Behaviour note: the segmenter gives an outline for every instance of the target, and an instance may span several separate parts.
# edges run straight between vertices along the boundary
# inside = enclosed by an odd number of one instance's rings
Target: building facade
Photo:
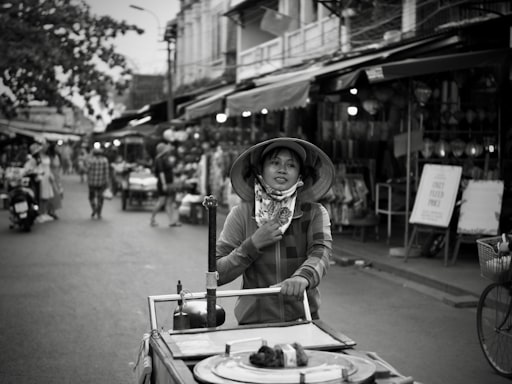
[[[465,177],[475,179],[502,179],[508,189],[511,183],[508,179],[512,143],[509,129],[512,119],[505,102],[510,99],[510,62],[512,5],[506,1],[463,2],[457,1],[434,2],[414,0],[362,1],[347,9],[342,1],[296,0],[212,1],[184,1],[177,41],[177,87],[199,87],[199,79],[229,79],[222,76],[235,67],[234,78],[218,83],[222,88],[211,88],[186,106],[184,116],[190,126],[199,127],[205,140],[215,149],[216,163],[225,168],[216,174],[226,176],[232,159],[250,144],[271,137],[286,135],[301,137],[317,144],[327,152],[336,164],[340,181],[352,180],[348,175],[360,175],[344,193],[339,184],[331,212],[334,224],[349,225],[353,217],[374,211],[378,183],[391,179],[401,180],[411,176],[411,183],[417,185],[423,166],[428,163],[461,165]],[[226,54],[221,58],[216,56],[219,46]],[[233,68],[227,61],[234,56],[236,60]],[[412,138],[412,147],[402,148]],[[365,188],[356,188],[361,179]],[[225,115],[221,121],[215,119],[219,114]]]

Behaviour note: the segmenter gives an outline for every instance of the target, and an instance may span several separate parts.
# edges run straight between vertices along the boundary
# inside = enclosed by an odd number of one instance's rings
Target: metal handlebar
[[[189,300],[198,299],[205,299],[207,296],[207,292],[197,292],[193,293],[184,293],[184,295],[178,294],[154,295],[148,297],[149,311],[151,331],[153,333],[157,332],[158,328],[156,316],[156,308],[155,304],[159,302],[170,302],[185,299]],[[236,290],[216,291],[216,297],[233,297],[242,296],[259,295],[278,294],[280,291],[280,287],[271,287],[265,288],[246,289]],[[312,321],[312,317],[306,292],[303,299],[305,317],[307,321]]]

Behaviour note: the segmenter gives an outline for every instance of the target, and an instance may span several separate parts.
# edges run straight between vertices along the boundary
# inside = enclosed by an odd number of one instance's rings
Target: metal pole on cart
[[[206,275],[206,288],[207,310],[207,327],[214,327],[216,323],[216,301],[217,275],[216,266],[216,253],[215,249],[216,245],[216,212],[218,203],[216,198],[212,195],[204,197],[203,205],[208,211],[208,271]]]

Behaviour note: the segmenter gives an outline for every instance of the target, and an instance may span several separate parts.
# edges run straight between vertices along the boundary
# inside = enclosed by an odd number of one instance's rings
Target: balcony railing
[[[339,19],[335,17],[330,17],[307,25],[294,31],[288,32],[281,36],[246,50],[239,53],[238,58],[237,81],[266,74],[288,66],[295,65],[312,58],[336,51],[339,46],[338,29]]]

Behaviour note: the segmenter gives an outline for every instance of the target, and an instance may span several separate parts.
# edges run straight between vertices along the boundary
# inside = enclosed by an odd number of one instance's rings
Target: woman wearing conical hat
[[[328,156],[315,145],[296,138],[276,138],[254,145],[238,157],[233,164],[230,174],[233,189],[243,201],[229,212],[216,246],[217,268],[220,286],[243,276],[242,289],[281,286],[280,295],[250,296],[239,296],[235,309],[235,314],[240,324],[292,321],[304,318],[303,295],[308,294],[311,313],[314,319],[319,317],[320,295],[318,287],[329,266],[332,250],[332,237],[328,212],[318,201],[330,188],[334,179],[334,167]]]

